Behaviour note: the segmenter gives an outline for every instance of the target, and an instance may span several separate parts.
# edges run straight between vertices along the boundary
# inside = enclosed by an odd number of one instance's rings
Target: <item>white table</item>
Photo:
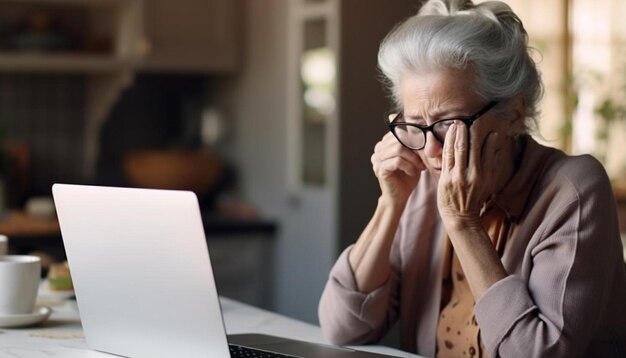
[[[18,329],[0,329],[0,358],[111,358],[112,355],[92,351],[87,348],[83,335],[76,303],[74,300],[41,300],[37,303],[47,305],[53,308],[53,314],[48,320],[38,326]],[[319,327],[254,307],[223,297],[221,301],[226,328],[228,334],[246,333],[261,333],[320,343],[326,343]],[[355,348],[402,357],[417,357],[419,356],[382,346],[360,346]]]

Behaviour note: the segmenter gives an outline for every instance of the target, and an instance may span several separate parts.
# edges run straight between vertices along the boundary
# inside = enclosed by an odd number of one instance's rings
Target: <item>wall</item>
[[[265,1],[245,1],[244,6],[244,36],[245,40],[243,64],[239,73],[234,79],[226,78],[219,80],[212,85],[213,98],[211,99],[222,112],[225,118],[227,131],[222,150],[225,158],[236,166],[240,191],[239,195],[246,201],[256,206],[264,217],[277,219],[279,226],[279,232],[274,242],[277,252],[283,252],[286,240],[280,228],[280,223],[287,209],[286,176],[287,155],[286,150],[286,72],[286,47],[287,9],[286,0],[267,0]],[[296,286],[287,291],[283,290],[274,294],[276,301],[283,301],[300,288]],[[268,263],[268,268],[277,272],[289,271],[289,267],[275,263]],[[277,305],[276,310],[285,314],[285,309]],[[276,279],[276,287],[282,287],[283,283]],[[306,280],[300,280],[302,286],[306,290]]]
[[[29,167],[27,192],[22,193],[24,197],[11,205],[22,205],[26,196],[51,195],[51,185],[56,182],[69,182],[76,183],[85,181],[84,168],[80,164],[84,162],[83,149],[85,99],[84,95],[85,83],[83,76],[73,75],[16,73],[12,74],[4,73],[0,76],[0,130],[4,131],[7,141],[28,146]]]
[[[226,157],[237,167],[242,199],[258,207],[263,216],[278,220],[279,230],[274,242],[275,248],[274,262],[268,264],[268,269],[274,269],[275,311],[310,322],[317,323],[317,303],[334,257],[336,243],[335,234],[335,208],[326,206],[330,201],[322,190],[318,196],[307,192],[295,199],[288,191],[288,143],[287,139],[288,107],[287,99],[288,21],[289,0],[245,1],[246,28],[245,32],[244,63],[239,76],[233,80],[225,79],[213,86],[218,104],[228,121],[230,136],[225,142]],[[311,210],[322,206],[324,210]]]
[[[134,150],[153,149],[196,149],[200,144],[199,123],[201,100],[204,95],[205,78],[197,75],[165,74],[156,73],[148,74],[143,73],[134,75],[133,84],[123,91],[100,129],[98,158],[95,176],[95,183],[103,185],[126,186],[134,185],[128,179],[124,171],[124,155]]]
[[[342,56],[340,61],[341,75],[340,95],[341,101],[340,118],[340,168],[342,168],[339,181],[339,250],[353,243],[366,225],[374,211],[380,191],[377,181],[372,171],[370,159],[375,145],[387,131],[384,121],[384,115],[393,108],[380,82],[377,67],[377,56],[379,44],[387,33],[400,21],[416,13],[420,4],[414,0],[368,1],[366,6],[360,0],[342,0],[341,43]]]
[[[378,79],[376,58],[379,42],[395,23],[415,12],[418,2],[405,0],[401,1],[368,0],[366,7],[363,1],[341,0],[341,23],[339,83],[341,141],[339,153],[330,153],[340,160],[338,207],[311,213],[306,208],[324,206],[313,202],[295,205],[287,190],[287,79],[287,54],[288,0],[245,1],[245,31],[244,62],[240,74],[234,79],[224,78],[213,85],[213,101],[223,112],[230,130],[224,145],[225,156],[237,166],[242,198],[258,207],[264,216],[276,219],[279,225],[279,233],[275,242],[275,290],[276,311],[317,324],[317,303],[329,271],[338,254],[338,246],[343,247],[355,240],[372,213],[379,191],[369,160],[374,145],[386,131],[381,118],[390,107]],[[318,227],[330,222],[335,224],[330,227]],[[297,209],[308,215],[296,215]]]

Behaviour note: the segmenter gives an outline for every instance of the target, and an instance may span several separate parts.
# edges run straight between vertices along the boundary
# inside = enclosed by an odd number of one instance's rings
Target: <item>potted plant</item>
[[[597,158],[604,164],[607,164],[610,148],[611,137],[620,130],[619,124],[626,123],[626,85],[619,91],[615,91],[609,94],[598,102],[599,104],[594,108],[594,112],[598,121],[596,133],[597,142],[596,153]],[[626,204],[626,164],[623,164],[616,174],[611,175],[611,179],[618,202],[622,204]],[[623,152],[614,154],[623,155]]]
[[[620,121],[624,121],[626,118],[626,108],[623,102],[619,101],[615,98],[608,97],[601,101],[599,105],[595,107],[594,111],[600,120],[600,124],[597,130],[596,135],[599,143],[597,152],[598,158],[602,163],[606,162],[609,147],[610,135],[613,126]]]

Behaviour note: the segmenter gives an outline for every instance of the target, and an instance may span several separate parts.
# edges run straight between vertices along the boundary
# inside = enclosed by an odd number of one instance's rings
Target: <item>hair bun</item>
[[[419,11],[419,15],[435,15],[448,16],[455,15],[466,10],[474,8],[475,6],[471,0],[430,0],[424,3]]]

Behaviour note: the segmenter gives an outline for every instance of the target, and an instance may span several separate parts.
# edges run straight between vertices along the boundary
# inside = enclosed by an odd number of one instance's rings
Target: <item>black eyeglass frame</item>
[[[402,145],[411,150],[422,150],[426,145],[427,132],[431,132],[435,138],[441,143],[443,143],[445,138],[439,138],[438,134],[433,129],[436,124],[446,121],[462,121],[469,129],[475,121],[485,114],[499,103],[498,101],[491,101],[479,111],[473,115],[466,117],[461,116],[459,117],[444,118],[434,122],[427,126],[411,123],[403,122],[405,121],[395,122],[399,117],[403,116],[403,112],[401,111],[391,120],[385,118],[386,123],[390,131]],[[421,147],[417,148],[412,147],[404,143],[395,132],[395,128],[402,125],[417,128],[424,134],[424,143]]]

